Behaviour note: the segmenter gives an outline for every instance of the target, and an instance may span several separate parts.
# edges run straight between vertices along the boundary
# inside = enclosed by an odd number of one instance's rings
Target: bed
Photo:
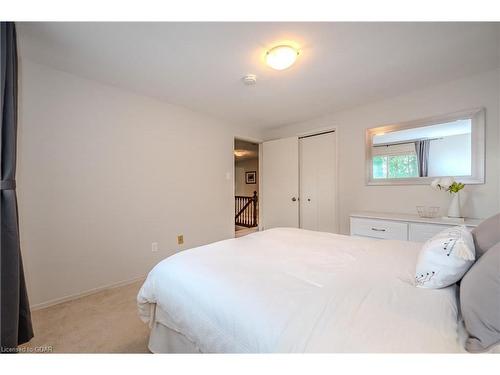
[[[415,264],[421,244],[403,241],[375,240],[290,228],[276,228],[183,251],[159,262],[149,274],[138,294],[139,313],[142,320],[151,326],[149,347],[152,352],[253,353],[318,352],[422,352],[455,353],[464,351],[465,332],[460,322],[456,286],[434,290],[415,288],[414,283]]]

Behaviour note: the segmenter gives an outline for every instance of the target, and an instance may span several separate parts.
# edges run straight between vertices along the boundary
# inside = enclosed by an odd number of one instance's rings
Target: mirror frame
[[[474,109],[461,111],[439,116],[377,127],[366,129],[365,138],[365,161],[366,185],[428,185],[435,179],[441,177],[454,177],[457,182],[461,182],[465,184],[485,184],[485,108],[476,108]],[[454,121],[461,119],[471,119],[471,176],[443,176],[421,177],[390,179],[373,179],[372,146],[373,136],[377,134],[427,126]]]

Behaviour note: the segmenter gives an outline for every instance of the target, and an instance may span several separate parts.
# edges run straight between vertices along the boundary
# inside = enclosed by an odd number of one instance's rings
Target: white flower
[[[440,185],[442,189],[446,190],[455,182],[453,178],[451,177],[445,177],[440,180],[439,185]]]
[[[451,177],[444,177],[442,178],[433,180],[431,183],[431,187],[437,190],[443,190],[448,191],[450,187],[456,181]]]
[[[431,183],[431,187],[436,190],[440,190],[440,179],[434,179]]]

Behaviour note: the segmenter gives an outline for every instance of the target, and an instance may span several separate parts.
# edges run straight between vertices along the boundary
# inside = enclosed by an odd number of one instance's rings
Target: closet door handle
[[[293,202],[297,201],[297,198],[296,197],[292,197],[291,199]]]
[[[387,230],[385,229],[381,229],[372,227],[371,230],[374,231],[380,232],[384,232]]]

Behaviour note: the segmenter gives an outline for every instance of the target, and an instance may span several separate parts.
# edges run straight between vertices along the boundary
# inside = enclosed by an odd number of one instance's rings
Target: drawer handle
[[[371,230],[374,231],[380,232],[384,232],[387,230],[385,229],[380,229],[372,227]]]

